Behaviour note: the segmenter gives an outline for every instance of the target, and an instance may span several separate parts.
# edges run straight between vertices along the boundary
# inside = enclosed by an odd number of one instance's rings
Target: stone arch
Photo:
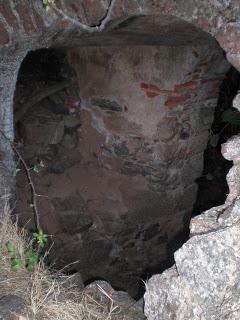
[[[5,133],[11,139],[13,138],[12,117],[12,98],[18,70],[23,57],[29,50],[33,50],[39,47],[58,46],[67,46],[78,43],[82,46],[97,44],[106,41],[106,45],[115,40],[115,36],[119,33],[124,33],[124,25],[119,23],[127,21],[129,17],[141,15],[155,16],[157,21],[159,19],[158,14],[167,15],[166,20],[178,20],[171,17],[176,17],[188,22],[192,26],[197,25],[201,29],[212,34],[217,39],[221,46],[226,51],[228,60],[236,67],[239,68],[239,49],[237,45],[239,34],[236,19],[239,8],[232,10],[230,5],[225,2],[220,4],[224,7],[224,13],[215,0],[211,5],[195,2],[185,6],[182,0],[177,5],[175,1],[146,1],[142,2],[124,1],[116,8],[108,32],[90,37],[87,36],[67,21],[65,21],[52,12],[46,14],[41,7],[40,2],[31,2],[29,5],[27,1],[20,5],[15,1],[10,1],[10,6],[2,3],[0,8],[1,18],[1,34],[0,43],[2,46],[1,50],[3,58],[3,78],[1,96],[2,107],[1,112],[2,128]],[[145,92],[149,99],[153,99],[159,96],[159,91],[170,89],[161,88],[150,82],[142,82],[141,93]],[[96,24],[104,11],[104,8],[96,6],[92,15],[88,15],[88,22],[92,24]],[[63,1],[65,8],[70,15],[75,15],[77,11],[80,17],[84,18],[82,8],[74,6],[74,0],[71,7]],[[238,184],[236,181],[236,175],[230,175],[230,180],[235,191],[230,192],[235,195],[231,200],[235,200],[238,193]],[[235,147],[238,143],[237,137],[223,148],[229,151],[228,147],[232,146],[231,150],[235,152]],[[167,103],[171,105],[186,102],[177,100],[175,96]],[[12,165],[11,169],[13,168],[12,156],[5,158],[6,166]],[[192,86],[193,84],[187,81],[182,83],[180,89],[184,90],[185,86]],[[6,142],[3,142],[2,150],[9,155],[10,155],[10,149],[6,152]],[[126,39],[123,35],[120,41],[127,41],[131,42],[131,35],[128,39],[126,31]],[[85,5],[89,13],[91,13],[89,1],[85,1]],[[145,16],[138,19],[143,19],[141,26],[146,27]],[[178,84],[174,84],[172,89],[179,89]],[[152,44],[160,39],[151,38]],[[204,233],[209,231],[209,228],[200,231]],[[9,177],[3,177],[3,181],[8,181]],[[172,94],[169,92],[160,92],[162,94]],[[132,19],[132,26],[137,27]],[[74,49],[69,54],[74,56]],[[165,36],[165,41],[169,41],[168,37]],[[235,165],[232,172],[237,170]],[[230,1],[232,5],[235,5],[234,1]],[[17,39],[16,35],[19,27],[18,37]],[[185,95],[184,99],[189,99]],[[195,219],[204,219],[204,217]]]
[[[74,252],[80,251],[79,257],[83,257],[87,247],[91,245],[96,258],[86,256],[88,273],[84,274],[85,280],[99,276],[111,280],[117,288],[124,285],[135,296],[137,288],[137,277],[145,273],[152,273],[159,268],[160,264],[167,266],[172,262],[172,252],[182,244],[181,232],[189,223],[196,187],[193,180],[202,172],[202,154],[207,142],[211,115],[206,123],[199,124],[199,112],[203,103],[213,112],[216,103],[219,87],[228,65],[220,48],[212,37],[195,26],[176,17],[150,15],[126,19],[106,33],[80,37],[71,31],[71,43],[66,39],[62,43],[57,39],[53,47],[64,48],[70,64],[77,74],[77,86],[80,90],[80,98],[76,106],[83,120],[74,127],[78,147],[82,155],[76,154],[76,150],[68,150],[71,160],[56,158],[49,161],[50,154],[43,153],[32,156],[23,147],[23,153],[30,163],[34,164],[39,158],[45,162],[45,171],[51,173],[51,187],[45,191],[43,187],[43,177],[36,184],[43,194],[47,193],[49,198],[41,200],[46,216],[42,218],[44,229],[51,234],[56,234],[55,243],[58,242],[58,256],[63,256],[59,251],[70,252],[64,263],[72,262]],[[27,146],[37,144],[42,132],[47,133],[54,122],[55,113],[47,116],[44,125],[37,134],[31,133],[39,126],[32,109],[31,121],[24,121],[28,139],[35,138]],[[59,115],[60,131],[61,137],[53,144],[58,154],[66,154],[67,141],[73,141],[64,115]],[[81,219],[86,223],[75,229],[77,223],[70,224],[69,214],[74,215],[81,209]],[[67,189],[63,196],[61,189],[67,182],[67,176],[71,178],[71,193]],[[140,253],[135,260],[134,255],[137,246]],[[118,274],[121,269],[122,277],[117,280],[114,275]],[[19,72],[26,73],[24,62]],[[78,265],[79,270],[86,268],[83,263]],[[154,250],[158,243],[158,259]],[[82,244],[76,240],[80,233]],[[31,51],[25,60],[34,55]],[[135,269],[134,277],[129,274]],[[53,120],[48,123],[48,116]],[[110,273],[108,264],[112,265]],[[75,163],[71,162],[75,156]]]

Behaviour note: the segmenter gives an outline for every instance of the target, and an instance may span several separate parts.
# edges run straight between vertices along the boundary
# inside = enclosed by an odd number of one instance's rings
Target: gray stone
[[[19,315],[23,314],[25,307],[26,307],[25,302],[21,297],[14,295],[9,295],[1,298],[0,299],[0,320],[8,320],[11,315],[14,314]]]
[[[91,101],[93,105],[95,105],[102,109],[106,111],[115,112],[120,112],[122,111],[122,107],[115,101],[112,101],[107,99],[97,98],[93,98]]]
[[[116,308],[111,317],[111,319],[116,320],[124,319],[125,320],[142,320],[146,319],[141,308],[135,300],[129,296],[127,292],[114,290],[108,282],[104,281],[95,281],[89,285],[83,290],[83,294],[85,293],[93,298],[100,303],[104,305],[111,305],[112,303],[112,308]]]
[[[239,304],[240,300],[239,295],[240,274],[239,265],[239,258],[240,242],[239,240],[240,228],[239,224],[231,227],[228,227],[201,235],[194,236],[179,250],[175,254],[175,260],[176,264],[173,268],[166,271],[161,275],[154,276],[148,281],[145,297],[145,313],[149,320],[172,319],[182,320],[235,319],[239,319],[240,315]]]
[[[78,272],[74,274],[70,276],[65,276],[63,275],[58,277],[57,280],[62,284],[64,288],[68,289],[74,287],[76,287],[83,290],[84,286],[83,280],[80,273]]]
[[[225,319],[238,320],[240,317],[240,270],[239,266],[240,262],[240,220],[239,216],[240,208],[240,199],[239,178],[240,174],[239,165],[239,161],[240,155],[237,147],[239,143],[239,137],[234,137],[227,142],[222,148],[224,156],[233,161],[234,165],[227,176],[230,192],[226,200],[225,204],[211,209],[192,219],[190,226],[190,239],[179,250],[175,252],[175,264],[171,269],[167,270],[162,274],[153,276],[148,282],[146,287],[145,302],[145,313],[149,320],[170,320],[174,319],[179,320],[221,320]]]

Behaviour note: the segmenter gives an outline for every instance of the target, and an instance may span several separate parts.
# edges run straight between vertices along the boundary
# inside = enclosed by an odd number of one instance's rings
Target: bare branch
[[[32,196],[32,203],[34,214],[35,221],[36,227],[38,231],[41,230],[40,219],[39,211],[38,210],[37,199],[38,195],[36,191],[35,186],[32,179],[31,172],[31,168],[29,168],[26,162],[18,150],[15,146],[13,142],[6,136],[4,132],[0,129],[0,132],[1,134],[4,138],[10,145],[12,149],[17,156],[19,160],[22,164],[28,180],[29,182],[30,187]]]
[[[101,19],[98,25],[94,26],[90,26],[83,23],[71,17],[66,14],[53,3],[52,2],[50,6],[54,9],[55,13],[56,12],[64,19],[70,22],[78,27],[82,30],[89,32],[89,33],[102,32],[105,28],[107,24],[111,19],[114,8],[116,4],[117,0],[111,0],[106,12],[105,16]]]

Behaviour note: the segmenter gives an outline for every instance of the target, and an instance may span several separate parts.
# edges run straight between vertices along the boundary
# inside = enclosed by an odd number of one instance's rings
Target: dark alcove
[[[49,262],[60,268],[67,266],[66,272],[80,271],[85,283],[97,278],[105,279],[115,287],[127,290],[132,296],[136,296],[142,283],[141,279],[162,271],[173,263],[173,253],[188,239],[188,226],[191,218],[197,191],[195,180],[201,176],[203,168],[203,154],[206,147],[221,84],[229,66],[218,44],[207,34],[182,20],[171,17],[141,17],[131,20],[109,33],[83,39],[78,46],[44,49],[28,53],[20,68],[15,96],[15,122],[16,144],[31,171],[31,175],[37,192],[37,201],[42,229],[51,236],[52,248],[49,255]],[[21,223],[31,230],[36,230],[29,184],[22,167],[17,174],[17,202],[15,210]],[[209,110],[208,116],[203,120],[200,115],[203,106]],[[149,26],[145,31],[141,26]]]

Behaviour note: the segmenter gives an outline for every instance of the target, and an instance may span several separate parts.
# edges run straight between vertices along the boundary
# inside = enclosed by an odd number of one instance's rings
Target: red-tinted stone
[[[200,74],[198,73],[196,73],[192,75],[192,80],[198,80],[200,78]]]
[[[217,77],[209,78],[204,78],[199,81],[202,83],[202,84],[210,82],[220,81],[223,80],[224,76],[215,76]]]
[[[9,26],[10,26],[16,30],[19,30],[19,27],[16,16],[14,14],[9,4],[7,3],[0,3],[0,11],[1,13],[4,17]]]
[[[106,10],[103,6],[101,2],[98,0],[83,0],[82,3],[83,10],[90,25],[98,25],[103,16],[105,16]],[[75,11],[73,8],[72,9]],[[75,5],[74,3],[73,5]]]
[[[10,38],[8,33],[4,26],[2,25],[4,24],[0,24],[0,43],[1,45],[5,45],[5,44],[9,43]]]
[[[211,30],[211,26],[209,22],[210,21],[208,21],[205,19],[201,17],[199,19],[198,17],[197,23],[199,27],[205,31],[207,31]]]
[[[168,97],[167,101],[165,102],[165,106],[169,107],[171,109],[177,107],[179,105],[181,105],[191,98],[191,95],[189,94],[183,94],[185,95],[177,96],[172,96]]]
[[[157,97],[155,96],[159,96],[159,93],[154,92],[150,91],[147,91],[146,93],[147,97],[152,98]]]
[[[181,91],[185,89],[195,89],[197,85],[197,82],[195,81],[189,81],[184,83],[176,85],[175,86],[175,91],[177,92]]]
[[[173,90],[162,89],[158,91],[161,93],[166,94],[170,94],[176,92]]]
[[[43,17],[34,9],[33,8],[33,13],[35,20],[36,24],[40,30],[44,30],[45,28],[45,23]]]
[[[219,95],[219,93],[211,93],[213,94],[209,94],[206,98],[205,96],[205,100],[210,100],[217,99]]]
[[[159,87],[153,84],[147,83],[143,83],[142,81],[141,86],[142,89],[147,89],[155,91],[160,91]]]
[[[154,97],[160,94],[161,93],[166,94],[170,94],[175,92],[173,90],[161,89],[157,86],[153,84],[147,83],[142,82],[141,84],[141,88],[147,90],[146,95],[149,97]]]
[[[168,3],[164,5],[163,8],[163,12],[167,15],[174,15],[176,12],[176,5],[174,4],[170,4]]]
[[[65,29],[71,25],[71,23],[69,21],[65,20],[59,20],[58,22],[57,20],[56,27],[59,29]]]
[[[30,14],[30,7],[26,5],[22,4],[18,4],[16,7],[17,13],[18,11],[19,16],[22,21],[21,22],[23,25],[25,31],[27,35],[31,35],[36,31]]]

